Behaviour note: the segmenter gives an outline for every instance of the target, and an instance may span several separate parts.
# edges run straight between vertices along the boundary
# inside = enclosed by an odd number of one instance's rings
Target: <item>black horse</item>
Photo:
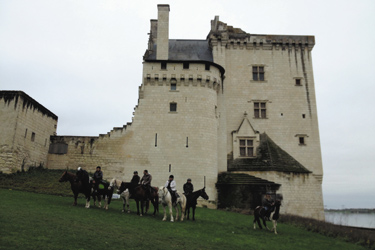
[[[101,199],[105,200],[106,204],[104,206],[105,209],[108,210],[108,207],[111,202],[112,197],[113,193],[113,188],[111,188],[109,187],[109,183],[103,181],[97,185],[97,188],[92,192],[92,196],[94,200],[94,207],[96,204],[96,199],[98,199],[99,205],[99,209],[101,206]],[[91,186],[94,187],[94,185],[91,181]]]
[[[133,188],[130,198],[135,200],[137,205],[137,214],[141,216],[144,214],[144,205],[146,205],[146,214],[148,210],[148,200],[150,197],[149,201],[150,200],[154,207],[154,211],[153,215],[155,215],[158,210],[159,200],[158,191],[157,193],[158,189],[157,187],[152,187],[151,193],[149,197],[147,197],[146,191],[141,184]],[[129,182],[122,182],[118,191],[119,195],[127,189],[129,189],[129,190],[133,187],[131,183]],[[139,202],[141,205],[141,212],[140,214],[139,207]]]
[[[268,230],[273,231],[273,229],[276,235],[277,233],[276,229],[277,225],[277,221],[279,218],[279,214],[281,203],[281,201],[280,200],[276,200],[276,202],[271,207],[271,212],[272,210],[270,217],[273,223],[273,227],[271,230],[267,227],[266,222],[266,220],[269,218],[266,218],[266,211],[263,206],[258,206],[254,211],[254,219],[253,221],[254,229],[256,229],[256,222],[257,222],[260,229],[262,229],[262,226],[260,222],[260,218],[262,219],[263,223],[263,224]]]
[[[189,220],[190,208],[192,208],[193,216],[193,222],[195,219],[195,211],[197,203],[197,199],[200,197],[205,198],[203,199],[208,200],[209,198],[205,191],[205,186],[204,188],[194,192],[188,195],[186,195],[187,201],[187,203],[185,213],[185,217],[187,212],[187,220]]]
[[[73,206],[77,205],[77,198],[79,193],[83,193],[85,195],[86,199],[86,206],[84,207],[89,208],[90,206],[90,202],[91,188],[89,184],[87,183],[86,185],[80,181],[78,180],[76,175],[67,171],[65,171],[59,180],[59,182],[65,182],[69,181],[71,185],[71,188],[73,192],[74,196],[74,201]]]

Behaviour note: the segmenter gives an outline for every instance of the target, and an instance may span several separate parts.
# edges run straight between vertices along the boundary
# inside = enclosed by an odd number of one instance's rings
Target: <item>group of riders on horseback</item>
[[[130,186],[129,191],[130,195],[134,194],[135,187],[136,189],[140,184],[145,191],[146,195],[149,199],[152,194],[156,190],[151,186],[152,176],[148,172],[148,170],[144,170],[142,179],[138,174],[138,171],[134,171],[133,176],[130,182]],[[96,170],[92,178],[91,184],[94,192],[96,192],[101,188],[101,184],[105,183],[103,179],[103,173],[100,166],[97,166]],[[176,183],[173,175],[170,175],[168,180],[166,181],[165,186],[171,194],[172,198],[172,203],[175,203],[179,196],[176,189]],[[84,187],[90,187],[90,178],[88,172],[80,167],[78,167],[76,175],[76,182],[80,181]],[[188,195],[194,192],[194,188],[189,177],[183,187],[184,191],[184,195]]]

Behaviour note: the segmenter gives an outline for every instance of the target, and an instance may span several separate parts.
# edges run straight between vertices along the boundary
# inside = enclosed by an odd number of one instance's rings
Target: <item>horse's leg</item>
[[[174,206],[174,207],[176,211],[176,221],[178,221],[179,215],[179,205],[176,203]]]
[[[126,199],[127,209],[128,207],[127,212],[130,213],[130,207],[129,200],[129,196],[128,196],[124,199]],[[124,205],[125,207],[125,204]]]
[[[277,225],[277,221],[276,220],[272,220],[273,224],[273,226],[272,230],[274,230],[275,234],[277,234],[277,230],[276,229]]]
[[[174,222],[173,215],[172,204],[171,200],[168,204],[170,216],[171,222]]]
[[[108,210],[109,206],[109,197],[110,196],[106,195],[105,202],[105,210]]]
[[[192,208],[192,215],[193,213],[192,217],[193,219],[191,220],[195,221],[195,212],[196,206],[195,204]]]
[[[122,212],[124,212],[125,211],[126,201],[124,197],[120,196],[122,201],[123,201],[123,207]]]
[[[164,216],[162,220],[162,221],[166,221],[167,216],[166,215],[166,206],[167,205],[163,204],[163,208]]]
[[[75,193],[74,191],[74,199],[73,206],[76,206],[77,205],[77,201],[78,193]]]
[[[186,200],[183,195],[181,202],[182,200],[182,203],[180,203],[181,207],[181,221],[185,220],[184,219],[185,212],[186,208]]]

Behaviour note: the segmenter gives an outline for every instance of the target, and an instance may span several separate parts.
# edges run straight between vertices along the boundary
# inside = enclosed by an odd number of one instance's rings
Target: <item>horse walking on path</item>
[[[276,235],[277,234],[277,230],[276,229],[277,225],[277,221],[279,218],[279,213],[281,204],[280,200],[276,200],[275,204],[272,207],[271,205],[271,209],[275,209],[273,210],[275,211],[271,212],[270,217],[273,223],[273,228],[271,229],[268,228],[266,224],[266,219],[265,214],[266,216],[266,211],[263,206],[257,206],[254,212],[254,219],[253,221],[254,229],[256,229],[256,222],[257,222],[260,229],[262,229],[261,223],[260,222],[260,218],[262,219],[264,226],[270,231],[274,231]]]
[[[179,216],[179,211],[181,208],[181,221],[183,221],[186,207],[186,196],[178,191],[176,191],[179,196],[176,201],[176,202],[172,204],[172,197],[170,193],[166,187],[160,187],[159,190],[159,197],[161,202],[163,206],[164,214],[163,220],[164,222],[167,218],[166,211],[166,206],[170,207],[169,208],[170,220],[172,222],[174,221],[173,216],[172,205],[176,210],[176,220],[178,220]]]
[[[209,198],[209,197],[205,191],[205,186],[204,188],[194,192],[188,195],[186,195],[187,202],[186,205],[185,216],[187,212],[187,220],[189,220],[190,208],[192,208],[193,218],[192,220],[194,221],[195,219],[195,211],[197,203],[197,199],[200,197],[205,198],[203,199],[208,200]]]
[[[130,196],[129,189],[126,189],[126,190],[120,193],[120,198],[123,202],[123,207],[122,212],[125,212],[125,208],[127,205],[127,213],[130,213],[129,202]],[[110,183],[109,189],[110,188],[114,188],[118,189],[118,193],[123,182],[120,180],[113,178]]]
[[[150,200],[154,207],[154,211],[153,215],[155,215],[157,210],[158,211],[159,211],[158,206],[159,202],[158,191],[157,187],[152,187],[152,192],[150,193],[150,197],[147,196],[146,191],[143,187],[142,185],[139,185],[135,187],[133,192],[129,198],[133,198],[136,202],[137,206],[137,214],[141,216],[143,216],[144,212],[144,205],[146,202],[146,214],[148,210],[148,198],[150,198]],[[119,192],[122,193],[127,189],[132,188],[131,183],[127,182],[122,182],[120,187]],[[141,212],[140,214],[139,207],[139,202],[141,205]]]
[[[90,201],[91,189],[90,185],[82,185],[84,184],[80,181],[77,181],[77,176],[74,174],[67,171],[65,171],[59,180],[59,182],[65,182],[69,181],[71,185],[71,188],[73,192],[74,196],[74,201],[73,206],[77,205],[77,198],[79,193],[83,193],[84,194],[86,199],[86,203],[85,207],[88,208],[90,207]]]

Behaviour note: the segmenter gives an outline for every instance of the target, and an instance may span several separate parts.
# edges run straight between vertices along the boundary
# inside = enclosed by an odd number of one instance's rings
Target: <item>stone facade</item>
[[[31,166],[47,166],[47,161],[48,149],[50,142],[50,136],[56,134],[57,121],[58,117],[41,105],[22,91],[0,91],[0,118],[1,122],[0,131],[0,170],[5,173],[9,173],[17,171],[27,170]]]
[[[172,173],[181,191],[187,178],[192,178],[195,189],[205,188],[210,198],[209,202],[200,201],[209,207],[216,207],[218,200],[216,185],[225,187],[226,183],[218,183],[218,175],[226,172],[249,175],[249,180],[262,180],[255,184],[247,183],[245,188],[239,187],[235,190],[244,190],[257,184],[257,190],[277,190],[269,187],[270,182],[283,196],[283,212],[324,220],[324,215],[321,184],[323,175],[311,54],[315,41],[313,36],[262,35],[250,34],[221,22],[218,17],[211,21],[211,29],[205,40],[169,40],[169,5],[158,5],[158,20],[151,20],[149,43],[144,55],[142,83],[139,89],[139,99],[134,111],[132,122],[120,128],[115,128],[107,134],[96,137],[62,136],[51,136],[47,167],[57,169],[75,169],[79,166],[93,172],[96,166],[101,166],[106,179],[117,177],[129,182],[135,169],[140,173],[147,168],[153,177],[152,185],[161,187]],[[252,207],[257,204],[248,204],[244,207]],[[242,185],[238,182],[229,185]],[[248,198],[249,203],[256,199]]]

